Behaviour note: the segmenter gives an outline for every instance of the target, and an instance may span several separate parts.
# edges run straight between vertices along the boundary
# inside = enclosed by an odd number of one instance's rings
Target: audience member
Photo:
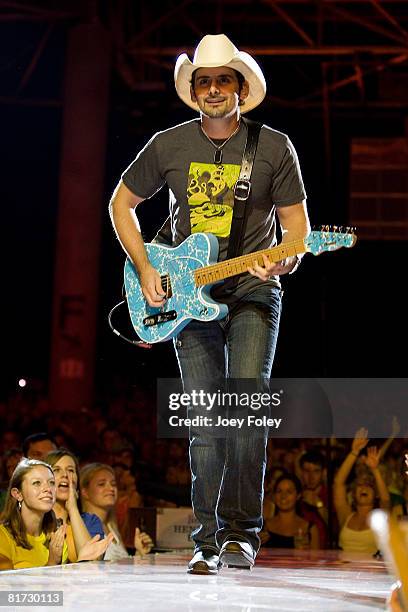
[[[53,509],[56,516],[66,527],[66,540],[68,548],[68,558],[70,562],[76,562],[78,556],[77,551],[81,549],[94,536],[99,535],[102,540],[104,537],[104,532],[102,524],[100,520],[96,515],[85,513],[81,514],[78,507],[79,467],[77,458],[69,451],[65,449],[58,449],[48,454],[45,460],[53,469],[56,485],[56,502]]]
[[[12,475],[19,461],[23,458],[23,454],[21,448],[11,448],[4,453],[3,458],[3,476],[2,480],[8,482]]]
[[[188,448],[183,440],[171,440],[168,452],[168,466],[165,479],[167,484],[176,485],[190,485],[191,481],[191,474],[188,461]]]
[[[114,470],[108,465],[99,463],[87,464],[81,469],[80,478],[81,506],[84,511],[98,516],[102,522],[105,534],[113,534],[114,540],[108,548],[105,554],[105,560],[118,560],[129,556],[121,537],[117,522],[115,511],[115,507],[118,497],[118,491]],[[150,553],[153,543],[149,535],[136,528],[134,539],[134,545],[137,554],[142,555]]]
[[[48,453],[52,451],[57,449],[55,442],[51,436],[48,433],[43,432],[30,435],[23,440],[23,452],[24,456],[31,459],[44,460]]]
[[[10,448],[5,451],[1,459],[1,465],[0,492],[0,513],[3,511],[6,499],[8,486],[10,478],[13,473],[15,468],[23,456],[21,449],[17,448]]]
[[[328,533],[327,526],[329,517],[328,514],[328,494],[326,485],[324,482],[324,473],[325,459],[322,453],[316,450],[310,450],[301,455],[299,462],[302,486],[302,498],[299,504],[299,508],[301,516],[316,526],[319,534],[319,548],[327,548],[328,544]]]
[[[1,437],[0,448],[1,455],[2,454],[9,450],[13,448],[20,448],[21,444],[21,439],[19,433],[15,430],[5,429]]]
[[[302,487],[299,479],[294,474],[283,474],[275,481],[274,492],[274,497],[276,513],[272,518],[266,520],[263,532],[261,532],[261,539],[263,547],[286,548],[304,548],[317,549],[319,546],[318,532],[316,526],[302,518],[298,513],[297,505],[301,498],[302,492]]]
[[[327,488],[324,482],[324,473],[325,459],[322,453],[318,451],[310,450],[301,455],[299,462],[300,467],[301,479],[303,487],[302,498],[305,503],[317,509],[327,524],[328,518],[327,499]]]
[[[369,526],[368,518],[370,513],[378,504],[382,508],[388,510],[390,505],[390,497],[387,489],[378,467],[379,463],[379,453],[375,447],[367,448],[367,455],[360,460],[360,468],[356,473],[356,477],[351,488],[352,498],[351,504],[347,497],[346,481],[361,452],[368,444],[367,429],[361,428],[356,433],[352,445],[351,450],[342,463],[334,479],[334,503],[338,518],[340,530],[339,539],[339,545],[345,552],[359,552],[373,555],[378,550],[374,534]],[[379,499],[376,499],[377,491]]]
[[[271,467],[265,479],[265,492],[263,504],[263,517],[264,521],[265,521],[271,518],[275,515],[276,509],[274,498],[274,490],[275,484],[277,480],[284,472],[283,468],[276,466]]]
[[[116,451],[114,455],[115,457],[115,463],[125,465],[128,469],[133,470],[135,466],[135,451],[133,447],[130,443],[126,443]]]
[[[137,489],[136,480],[130,469],[125,465],[120,463],[116,463],[112,466],[114,471],[118,492],[118,497],[115,510],[116,510],[116,517],[120,533],[122,534],[124,526],[127,524],[127,517],[130,508],[138,508],[143,506],[143,498]]]

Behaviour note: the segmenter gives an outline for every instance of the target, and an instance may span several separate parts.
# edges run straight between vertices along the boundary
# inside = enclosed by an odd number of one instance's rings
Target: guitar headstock
[[[355,228],[339,226],[341,227],[324,225],[326,226],[321,226],[319,230],[313,230],[304,242],[308,252],[310,252],[315,255],[318,255],[326,251],[331,251],[339,249],[343,247],[348,248],[353,247],[356,242],[357,238],[354,232]]]

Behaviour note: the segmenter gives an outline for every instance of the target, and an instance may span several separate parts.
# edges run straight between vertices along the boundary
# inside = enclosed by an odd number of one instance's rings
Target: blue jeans
[[[211,548],[217,551],[226,540],[242,540],[250,542],[256,552],[260,545],[258,534],[262,527],[263,484],[266,462],[267,426],[255,435],[250,429],[221,437],[216,434],[214,427],[196,426],[190,428],[190,462],[192,478],[192,502],[194,513],[199,525],[192,533],[196,548]],[[265,285],[253,292],[231,309],[228,316],[221,321],[205,322],[192,321],[178,336],[174,342],[185,392],[189,392],[204,382],[207,391],[215,392],[225,386],[225,378],[267,380],[270,376],[277,340],[281,308],[281,293],[278,288]],[[208,416],[206,409],[202,408],[202,415]],[[201,413],[196,408],[193,416]]]

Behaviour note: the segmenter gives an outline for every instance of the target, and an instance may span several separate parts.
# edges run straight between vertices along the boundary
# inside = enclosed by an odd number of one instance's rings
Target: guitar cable
[[[152,348],[152,345],[141,340],[133,340],[127,337],[120,332],[113,326],[112,322],[112,318],[113,314],[118,308],[126,303],[126,300],[124,299],[113,307],[110,311],[108,315],[108,323],[113,333],[119,337],[123,340],[132,345],[141,348]]]

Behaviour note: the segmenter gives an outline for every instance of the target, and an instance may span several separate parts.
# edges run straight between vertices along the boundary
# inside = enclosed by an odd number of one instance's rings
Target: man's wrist
[[[299,266],[301,262],[301,258],[300,256],[296,254],[294,257],[295,261],[295,263],[290,272],[289,271],[289,275],[293,274],[297,269]]]
[[[359,455],[359,453],[352,450],[351,449],[350,454],[351,454],[356,457],[360,456]]]

